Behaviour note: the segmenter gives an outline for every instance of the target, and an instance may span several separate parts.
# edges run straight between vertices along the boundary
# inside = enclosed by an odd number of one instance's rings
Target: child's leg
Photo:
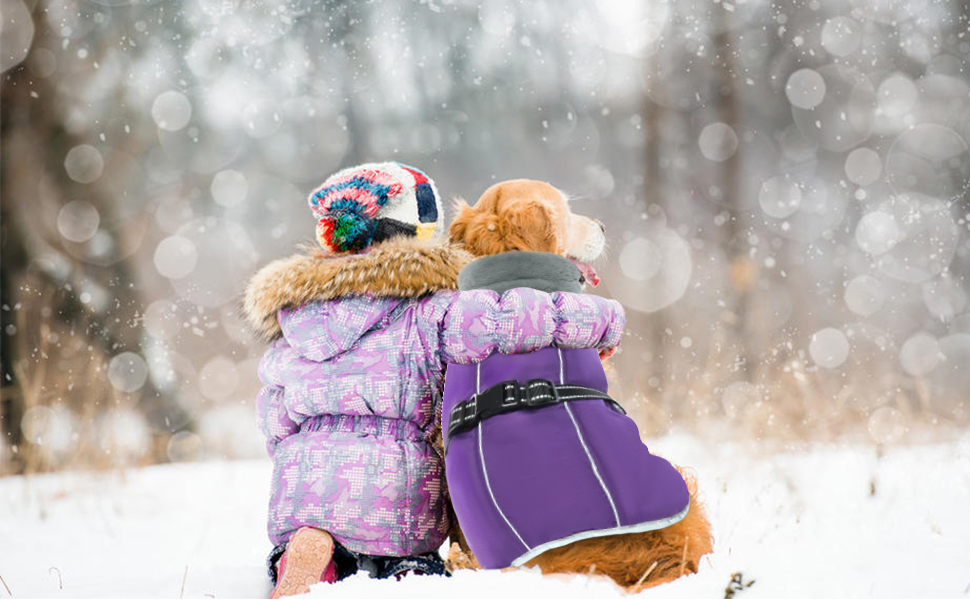
[[[399,580],[408,574],[431,575],[448,575],[444,562],[438,552],[434,551],[425,554],[403,557],[380,557],[374,556],[368,557],[372,562],[374,571],[369,569],[372,577],[383,579],[393,577]]]

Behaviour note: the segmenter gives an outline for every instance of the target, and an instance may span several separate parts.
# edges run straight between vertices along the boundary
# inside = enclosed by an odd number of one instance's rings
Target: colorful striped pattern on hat
[[[310,197],[311,208],[320,215],[326,214],[335,203],[356,202],[363,208],[364,214],[373,218],[381,207],[385,205],[390,197],[397,195],[402,189],[402,184],[394,179],[390,173],[369,169],[365,169],[337,175],[329,179],[317,190]]]
[[[318,220],[316,233],[319,243],[325,248],[337,253],[362,251],[372,244],[401,235],[411,235],[423,239],[431,239],[436,233],[441,215],[438,196],[432,181],[422,170],[394,162],[364,164],[342,170],[330,177],[309,196],[309,206]]]
[[[317,237],[321,244],[334,252],[357,252],[372,244],[377,225],[375,218],[379,210],[388,203],[389,199],[400,193],[404,186],[389,173],[375,169],[352,169],[337,174],[329,179],[311,195],[309,200],[311,208],[319,218],[317,226]]]

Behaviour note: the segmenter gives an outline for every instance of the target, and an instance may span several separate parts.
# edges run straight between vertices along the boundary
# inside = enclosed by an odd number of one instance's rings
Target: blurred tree
[[[643,152],[645,185],[641,210],[645,215],[652,204],[668,209],[665,191],[666,177],[661,165],[664,150],[662,122],[671,117],[669,110],[651,99],[649,95],[644,92],[642,113],[643,133],[645,142]],[[648,332],[644,344],[650,357],[642,369],[636,369],[635,378],[627,383],[631,392],[649,393],[656,390],[666,380],[665,361],[665,340],[668,327],[666,320],[667,311],[661,310],[647,315],[639,311],[632,311],[627,315],[631,331]],[[654,86],[662,86],[658,65],[658,60],[655,56],[646,58],[647,80]]]
[[[3,305],[11,310],[4,310],[3,361],[5,433],[10,444],[24,443],[18,420],[24,413],[28,381],[24,381],[30,362],[53,361],[44,371],[50,379],[40,386],[46,402],[54,401],[81,408],[91,403],[110,408],[112,392],[104,366],[124,351],[140,353],[142,332],[138,323],[145,304],[138,279],[132,276],[132,256],[120,255],[125,245],[120,239],[128,222],[115,214],[119,203],[102,184],[109,176],[84,184],[84,177],[71,178],[65,168],[66,155],[85,141],[63,127],[66,120],[57,88],[46,78],[32,77],[28,65],[23,63],[7,71],[0,82],[0,109],[2,113],[2,172],[0,176],[0,201],[3,207]],[[115,389],[114,393],[131,394],[156,434],[155,460],[164,460],[168,435],[191,425],[189,416],[174,395],[160,391],[149,376],[138,389]],[[60,235],[57,227],[73,217],[62,212],[70,199],[82,198],[97,211],[103,251],[86,261],[83,254],[91,250]],[[58,335],[58,330],[75,338],[70,345],[81,350],[86,360],[95,362],[101,385],[75,380],[83,372],[56,360],[60,352],[40,353],[30,342],[65,347],[70,343]],[[49,47],[51,31],[44,3],[38,2],[34,10],[34,46]],[[62,325],[56,330],[27,331],[49,317]],[[110,160],[100,168],[109,174],[113,167]],[[19,312],[30,316],[17,322],[15,314]],[[119,224],[120,230],[111,230],[111,224]]]
[[[730,208],[730,215],[724,228],[725,238],[722,245],[728,253],[729,263],[729,281],[734,292],[733,317],[734,343],[738,349],[740,371],[746,379],[750,377],[755,358],[752,354],[751,346],[753,342],[750,324],[750,298],[757,276],[757,267],[749,255],[749,211],[744,197],[743,182],[743,153],[735,151],[730,157],[718,163],[718,179],[724,205]],[[720,123],[729,124],[735,132],[744,128],[742,109],[743,102],[739,97],[743,87],[735,84],[739,76],[737,51],[732,35],[737,25],[731,22],[734,14],[722,4],[711,7],[713,17],[712,30],[714,46],[713,51],[714,71],[712,96],[716,104],[715,114]]]
[[[357,3],[344,0],[207,0],[191,3],[59,0],[5,0],[5,19],[15,19],[18,7],[36,11],[36,32],[4,25],[6,50],[2,60],[2,293],[3,424],[8,441],[22,443],[27,401],[139,405],[161,434],[194,419],[199,431],[248,432],[262,346],[249,338],[235,311],[238,294],[252,269],[313,237],[305,194],[336,168],[360,161],[394,159],[426,168],[446,195],[474,200],[490,183],[515,176],[548,180],[573,195],[575,209],[606,221],[614,260],[600,260],[604,292],[627,305],[629,332],[617,361],[617,383],[624,396],[642,396],[640,424],[652,432],[706,415],[736,423],[782,421],[792,404],[798,428],[835,401],[863,423],[876,408],[899,419],[909,397],[957,419],[965,387],[958,363],[970,350],[967,226],[970,180],[969,6],[965,1],[828,3],[647,0]],[[124,365],[147,378],[145,387],[131,392]],[[226,407],[237,410],[236,426],[225,425]],[[12,384],[20,371],[38,385]],[[933,268],[906,280],[921,263]]]

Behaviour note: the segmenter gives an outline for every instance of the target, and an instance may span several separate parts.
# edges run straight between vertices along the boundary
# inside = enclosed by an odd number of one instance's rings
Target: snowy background
[[[717,536],[714,553],[702,561],[699,573],[641,593],[644,598],[722,598],[736,572],[745,586],[736,598],[970,597],[970,521],[965,514],[970,501],[970,434],[955,444],[932,444],[878,451],[868,446],[804,445],[781,452],[750,444],[713,444],[675,433],[651,442],[651,450],[695,465]],[[263,564],[267,550],[263,525],[270,465],[264,461],[232,461],[158,466],[118,473],[41,475],[0,479],[0,537],[5,541],[0,558],[0,574],[14,597],[107,597],[266,598],[271,588]],[[534,570],[459,572],[453,578],[411,577],[398,582],[371,580],[360,574],[331,587],[324,583],[311,590],[318,597],[497,598],[553,598],[624,597],[623,591],[607,579],[582,576],[542,576]]]
[[[951,502],[967,500],[970,363],[970,3],[964,0],[623,0],[355,2],[332,0],[0,0],[0,258],[0,428],[0,521],[0,572],[16,594],[51,595],[50,553],[62,522],[78,540],[92,534],[109,554],[143,543],[119,533],[164,518],[171,533],[192,496],[146,494],[184,480],[205,486],[236,473],[205,507],[216,516],[230,505],[244,527],[229,531],[225,572],[212,538],[168,540],[162,565],[141,565],[152,577],[117,593],[162,594],[198,550],[210,575],[187,575],[185,594],[261,595],[265,589],[202,586],[238,569],[241,580],[261,585],[264,450],[252,417],[261,347],[239,321],[238,296],[252,271],[313,238],[307,192],[338,168],[366,160],[395,159],[427,169],[444,195],[474,200],[492,182],[521,176],[548,180],[574,197],[574,210],[605,221],[611,247],[597,266],[604,283],[593,292],[618,299],[627,307],[628,332],[611,374],[611,391],[636,419],[646,440],[675,440],[673,461],[698,466],[714,512],[719,543],[708,574],[666,589],[687,595],[720,595],[734,568],[760,580],[744,594],[959,595],[970,580],[968,520]],[[810,578],[768,542],[821,559],[856,548],[836,539],[856,526],[862,549],[879,549],[879,559],[839,557],[840,587],[823,587],[834,565],[815,562]],[[914,549],[938,570],[939,588],[906,583],[898,549]],[[833,519],[817,539],[812,528],[780,525],[804,512]],[[868,495],[870,478],[894,480],[896,495]],[[838,472],[824,496],[814,483],[829,470]],[[246,495],[252,506],[215,500],[230,492]],[[723,465],[720,444],[748,461]],[[788,587],[769,586],[768,564]],[[764,511],[752,509],[763,493],[774,494]],[[733,562],[739,547],[758,559]],[[95,593],[79,574],[77,593]],[[93,555],[74,556],[81,571]]]

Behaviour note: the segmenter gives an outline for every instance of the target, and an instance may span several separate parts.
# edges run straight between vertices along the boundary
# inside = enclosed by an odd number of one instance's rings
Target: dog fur
[[[457,206],[459,212],[449,228],[449,238],[476,256],[486,256],[514,250],[526,250],[552,253],[588,263],[599,256],[605,245],[602,223],[571,212],[565,195],[554,187],[544,182],[520,179],[502,182],[487,189],[473,208],[459,199]]]
[[[487,189],[473,207],[462,201],[458,202],[458,214],[449,229],[449,237],[474,255],[483,256],[516,250],[550,252],[585,262],[593,261],[603,250],[605,242],[602,225],[597,221],[571,212],[564,194],[547,183],[529,180],[513,180],[497,184]],[[713,539],[709,522],[697,491],[696,477],[687,470],[679,469],[685,477],[690,493],[690,507],[687,516],[679,522],[662,530],[587,539],[545,552],[526,564],[531,567],[538,565],[544,573],[573,573],[606,575],[629,591],[634,592],[673,580],[685,574],[697,572],[701,558],[713,550]],[[450,568],[481,568],[469,549],[455,519],[449,561]]]

